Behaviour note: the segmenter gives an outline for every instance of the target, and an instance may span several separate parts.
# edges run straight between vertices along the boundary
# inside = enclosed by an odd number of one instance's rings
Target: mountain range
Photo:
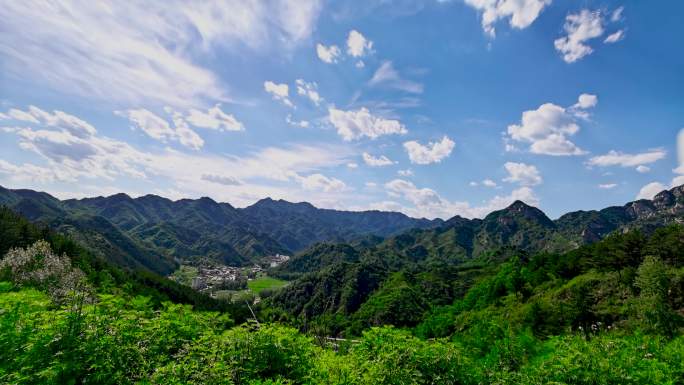
[[[350,256],[367,249],[379,251],[409,259],[460,260],[514,250],[529,252],[569,250],[601,239],[612,232],[637,228],[647,231],[661,225],[681,221],[684,213],[684,185],[657,194],[653,200],[640,200],[599,210],[570,212],[553,221],[540,210],[518,200],[503,210],[493,212],[482,219],[468,219],[456,216],[446,221],[411,218],[401,213],[376,211],[351,212],[316,208],[307,202],[295,203],[265,198],[246,208],[236,208],[227,203],[219,203],[209,198],[172,200],[153,195],[133,198],[125,194],[91,198],[60,200],[46,193],[29,190],[12,190],[0,187],[0,204],[8,207],[32,221],[42,223],[53,229],[70,235],[110,261],[128,268],[142,268],[166,275],[176,268],[179,261],[205,258],[217,262],[234,265],[252,264],[261,257],[278,253],[297,255],[283,268],[283,272],[300,273],[315,270],[339,260],[355,260]],[[320,242],[350,244],[346,246],[319,245]]]
[[[557,273],[572,276],[606,264],[617,263],[622,269],[627,261],[639,260],[633,256],[643,248],[645,237],[661,231],[658,240],[665,234],[676,238],[681,228],[667,226],[684,221],[684,185],[656,194],[653,200],[640,200],[601,210],[571,212],[553,221],[540,210],[518,200],[502,210],[492,212],[483,219],[452,218],[435,228],[410,230],[383,240],[373,239],[344,244],[336,243],[316,244],[268,273],[293,282],[275,293],[268,303],[299,319],[305,328],[313,324],[334,328],[328,331],[336,334],[345,328],[357,332],[365,327],[387,323],[398,325],[414,325],[431,307],[448,305],[462,297],[478,282],[493,275],[504,265],[519,263],[559,265]],[[505,271],[505,279],[519,279]],[[504,290],[500,284],[495,291]]]
[[[320,209],[308,203],[294,203],[266,198],[244,209],[236,208],[227,203],[219,203],[209,198],[172,200],[154,195],[133,198],[125,194],[117,194],[106,197],[60,200],[46,193],[22,189],[12,190],[0,187],[0,203],[35,222],[43,223],[54,230],[68,234],[103,257],[121,266],[136,269],[143,268],[162,274],[168,274],[176,268],[179,261],[205,259],[230,265],[250,264],[262,257],[278,253],[293,254],[321,241],[347,242],[368,235],[384,237],[414,228],[431,228],[442,224],[441,220],[414,219],[400,213],[375,211],[354,212]]]

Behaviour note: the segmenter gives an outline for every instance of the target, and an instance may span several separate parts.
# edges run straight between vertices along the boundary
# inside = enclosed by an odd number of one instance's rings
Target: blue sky
[[[309,201],[320,207],[355,210],[381,209],[428,217],[480,217],[520,199],[541,208],[553,218],[571,210],[600,208],[626,202],[683,183],[684,137],[677,137],[684,124],[683,2],[607,1],[513,0],[389,1],[264,0],[260,1],[188,2],[170,1],[153,5],[134,2],[8,2],[0,11],[0,185],[43,190],[62,198],[107,195],[122,191],[134,196],[154,193],[174,199],[207,196],[242,207],[268,196],[293,201]]]

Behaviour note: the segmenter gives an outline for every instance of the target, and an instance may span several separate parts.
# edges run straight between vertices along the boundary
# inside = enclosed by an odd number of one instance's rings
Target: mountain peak
[[[522,217],[526,219],[535,221],[549,227],[553,227],[554,225],[553,221],[549,218],[548,218],[544,212],[537,208],[529,205],[520,200],[517,200],[504,209],[490,213],[485,219],[495,219],[499,222],[505,218],[509,218],[509,220],[515,217]]]
[[[126,194],[121,192],[121,193],[114,194],[108,197],[111,200],[118,201],[129,200],[133,199],[128,195]]]
[[[522,211],[530,209],[534,208],[533,207],[520,200],[516,200],[505,209],[507,210],[518,211]]]

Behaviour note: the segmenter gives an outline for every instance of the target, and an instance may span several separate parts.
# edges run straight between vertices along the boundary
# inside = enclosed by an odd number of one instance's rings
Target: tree
[[[635,286],[639,288],[640,292],[638,303],[638,315],[646,329],[650,331],[662,333],[671,336],[674,330],[674,315],[668,304],[667,295],[669,285],[669,281],[665,264],[659,258],[652,256],[646,256],[644,260],[639,267],[637,273],[635,280]]]

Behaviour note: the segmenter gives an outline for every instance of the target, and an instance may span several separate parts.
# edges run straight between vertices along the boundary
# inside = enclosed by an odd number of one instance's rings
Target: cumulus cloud
[[[170,140],[179,142],[183,145],[196,150],[200,149],[204,143],[203,139],[195,132],[189,128],[187,124],[179,113],[171,110],[166,111],[173,113],[173,119],[174,125],[173,127],[164,119],[145,109],[132,109],[124,111],[115,111],[117,115],[128,118],[133,123],[133,127],[141,130],[150,137],[161,142],[166,142]]]
[[[588,113],[586,109],[596,106],[598,98],[594,95],[582,94],[575,105],[569,108],[565,108],[552,103],[545,103],[535,110],[531,110],[523,112],[520,124],[509,125],[507,132],[511,140],[530,144],[529,150],[533,153],[557,156],[580,155],[587,153],[567,138],[576,134],[581,129],[577,123],[577,118],[588,118]]]
[[[207,128],[222,131],[244,131],[244,125],[231,114],[228,114],[222,111],[219,105],[215,105],[214,107],[208,109],[206,112],[195,109],[190,109],[188,116],[185,119],[191,124],[196,127]]]
[[[439,142],[430,142],[425,146],[416,141],[409,141],[404,143],[403,145],[408,154],[411,163],[424,165],[434,163],[438,163],[450,155],[456,143],[445,135]]]
[[[615,183],[610,183],[606,184],[600,184],[597,186],[601,189],[612,189],[616,187],[618,185]]]
[[[538,170],[534,165],[529,165],[524,163],[508,162],[504,166],[509,175],[503,180],[507,182],[517,183],[523,186],[533,186],[542,183],[542,178]]]
[[[295,120],[293,119],[291,114],[286,115],[286,122],[291,125],[296,127],[307,128],[310,126],[310,122],[306,120]]]
[[[373,167],[380,167],[387,166],[391,165],[395,163],[384,155],[378,156],[380,157],[375,157],[370,154],[366,152],[364,152],[362,156],[364,161],[366,165]]]
[[[667,189],[667,187],[661,183],[657,182],[652,182],[642,187],[639,192],[636,198],[637,200],[642,199],[653,199],[654,196],[660,192]]]
[[[612,150],[606,154],[592,157],[587,161],[587,165],[591,166],[606,167],[614,166],[627,167],[636,167],[636,170],[641,173],[648,172],[650,169],[644,165],[653,163],[664,158],[667,154],[665,150],[661,149],[655,149],[646,152],[633,154],[624,153]]]
[[[566,35],[555,40],[554,45],[557,51],[561,54],[564,61],[568,63],[573,63],[592,53],[595,50],[589,45],[589,41],[602,36],[605,31],[606,24],[620,21],[623,7],[614,10],[611,16],[607,21],[601,11],[592,11],[585,9],[576,14],[570,14],[566,16],[566,21],[563,28]],[[625,30],[621,29],[605,37],[603,42],[607,44],[617,43],[625,38]]]
[[[391,61],[384,61],[376,71],[368,84],[372,86],[384,84],[391,88],[401,90],[410,93],[414,93],[418,94],[423,92],[423,84],[413,81],[405,79],[400,76],[399,72],[395,70]]]
[[[294,105],[289,99],[289,87],[286,83],[278,84],[271,81],[264,81],[264,90],[272,96],[274,100],[277,100],[289,107],[294,107]]]
[[[318,85],[314,82],[307,82],[302,79],[297,79],[296,81],[297,93],[302,96],[306,97],[317,106],[323,101],[323,99],[318,92]]]
[[[347,168],[352,169],[356,169],[358,168],[358,164],[354,162],[351,162],[347,163]]]
[[[324,62],[329,64],[336,63],[338,59],[341,54],[341,51],[338,46],[334,45],[326,46],[322,44],[318,43],[316,47],[317,56],[318,56],[320,60]]]
[[[301,184],[304,189],[311,190],[320,190],[326,192],[339,192],[347,189],[346,184],[340,180],[335,178],[327,177],[319,173],[315,173],[304,177],[298,175],[296,178]]]
[[[337,133],[346,141],[349,141],[366,137],[374,139],[384,135],[399,134],[404,134],[408,132],[405,127],[400,121],[393,119],[387,119],[373,115],[369,110],[363,107],[358,110],[351,110],[345,111],[330,107],[328,110],[329,113],[328,118],[331,124],[337,129]]]
[[[508,18],[511,27],[519,29],[523,29],[531,25],[536,19],[544,8],[551,3],[551,0],[464,0],[466,4],[482,12],[482,26],[486,34],[493,38],[496,33],[494,25],[500,20]]]
[[[585,43],[589,40],[599,37],[604,33],[603,18],[600,11],[590,11],[585,9],[576,14],[570,14],[566,16],[566,21],[564,25],[564,30],[567,35],[554,41],[554,45],[557,51],[561,53],[564,61],[568,63],[572,63],[592,53],[593,49]]]
[[[0,36],[0,48],[5,74],[24,80],[29,79],[46,84],[62,92],[131,105],[154,102],[158,105],[193,107],[230,99],[225,93],[226,88],[215,73],[199,64],[198,56],[204,55],[210,47],[218,45],[236,50],[248,48],[256,51],[292,47],[310,36],[321,9],[320,0],[270,0],[255,2],[235,0],[191,4],[180,0],[172,0],[156,3],[86,2],[69,1],[36,3],[12,2],[0,6],[0,17],[3,21],[3,32]]]
[[[56,175],[56,179],[73,181],[80,177],[91,178],[105,178],[111,180],[117,176],[125,175],[135,177],[145,177],[145,171],[139,164],[144,161],[144,155],[125,143],[104,137],[94,135],[83,137],[76,136],[64,129],[56,129],[43,126],[38,129],[26,127],[15,132],[19,139],[20,148],[38,154],[45,160]]]
[[[399,176],[408,177],[414,176],[414,172],[410,169],[406,169],[402,170],[398,170],[397,173]]]
[[[292,200],[306,200],[321,203],[339,201],[341,196],[333,195],[349,190],[341,188],[341,181],[328,177],[322,178],[314,174],[323,174],[323,170],[346,164],[352,154],[347,148],[320,143],[309,145],[293,145],[281,147],[267,147],[243,156],[220,155],[194,152],[187,153],[169,148],[160,149],[153,152],[143,152],[126,143],[102,136],[98,132],[82,138],[74,135],[65,128],[31,123],[38,127],[22,127],[9,132],[17,137],[20,148],[38,155],[36,162],[44,162],[45,166],[34,164],[14,164],[7,161],[0,162],[0,176],[1,180],[42,182],[61,181],[77,182],[76,186],[86,186],[85,180],[95,180],[102,187],[103,180],[128,180],[162,186],[154,192],[165,196],[188,197],[210,196],[239,205],[249,204],[265,196],[269,196]],[[78,196],[78,191],[73,191],[70,196]]]
[[[411,182],[401,179],[395,179],[385,184],[385,189],[390,196],[397,199],[403,199],[410,203],[411,207],[394,206],[393,210],[406,212],[411,216],[433,218],[439,217],[446,219],[458,215],[469,218],[476,217],[482,217],[493,211],[505,208],[516,200],[521,200],[532,205],[538,205],[539,201],[530,187],[522,187],[512,191],[509,195],[503,196],[497,195],[480,206],[472,206],[467,202],[451,201],[443,197],[431,188],[419,188]]]
[[[584,93],[578,97],[578,101],[573,107],[577,109],[587,109],[595,107],[598,103],[598,98],[596,95]]]
[[[359,32],[355,30],[350,30],[347,40],[347,53],[351,56],[356,58],[365,56],[367,54],[372,51],[373,42],[365,38],[365,36]]]

